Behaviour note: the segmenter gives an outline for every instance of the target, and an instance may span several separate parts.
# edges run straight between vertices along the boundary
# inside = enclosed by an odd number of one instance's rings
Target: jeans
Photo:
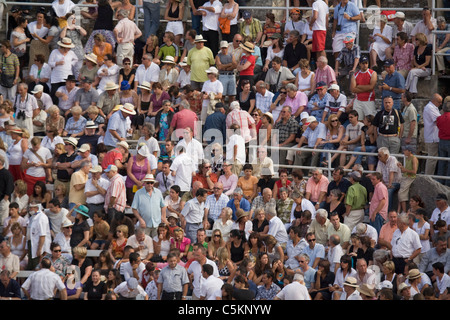
[[[382,226],[384,225],[385,221],[382,216],[378,213],[377,213],[374,221],[370,221],[370,223],[369,224],[376,229],[378,234],[379,234]],[[390,190],[389,188],[388,190]]]
[[[201,24],[202,16],[200,15],[194,15],[192,9],[191,11],[192,29],[196,30],[196,31],[198,35],[201,34]]]
[[[335,145],[336,144],[330,143],[325,143],[323,147],[324,150],[335,150],[337,149]],[[323,152],[323,153],[320,154],[320,164],[324,161],[328,161],[328,153]],[[333,156],[333,154],[330,155]]]
[[[388,188],[388,201],[389,199],[388,211],[394,210],[393,209],[393,199],[394,193],[398,191],[400,188],[400,183],[392,183],[392,188]]]
[[[151,3],[143,1],[144,19],[144,31],[145,41],[151,34],[157,35],[157,33],[160,23],[160,3]]]
[[[368,164],[376,164],[377,162],[377,160],[375,156],[368,156]],[[377,150],[377,146],[365,146],[366,150],[366,152],[374,152]],[[355,164],[361,164],[362,162],[362,155],[358,155],[356,161],[355,159]],[[361,146],[359,146],[354,149],[355,152],[362,152],[361,150]]]
[[[450,157],[450,140],[446,140],[440,139],[439,143],[438,152],[439,157],[446,157],[446,158]],[[438,163],[438,171],[437,175],[441,176],[445,176],[449,177],[450,175],[450,166],[448,162],[444,160],[439,160]],[[450,180],[444,179],[440,179],[439,182],[444,185],[449,186],[450,186]]]

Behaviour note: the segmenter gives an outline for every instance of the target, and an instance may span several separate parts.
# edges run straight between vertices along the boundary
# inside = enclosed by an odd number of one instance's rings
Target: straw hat
[[[358,287],[357,281],[354,277],[348,276],[350,277],[347,277],[344,283],[344,286],[348,286],[356,288]]]
[[[62,38],[60,41],[57,42],[57,43],[59,46],[67,48],[74,48],[75,46],[75,44],[73,44],[71,39],[67,37]]]
[[[413,280],[419,278],[424,274],[422,273],[417,269],[411,269],[408,274],[406,278],[410,280]]]
[[[175,61],[174,57],[170,56],[166,56],[164,59],[165,60],[160,61],[163,63],[170,64],[176,64]]]
[[[119,88],[118,84],[117,84],[112,81],[108,81],[105,86],[105,91],[114,90],[118,89]]]
[[[129,148],[129,144],[125,141],[121,141],[117,143],[116,146],[120,146],[126,149],[127,151]]]
[[[155,180],[153,174],[146,174],[144,178],[143,177],[142,182],[155,182]]]
[[[146,81],[145,81],[140,85],[138,85],[138,88],[145,89],[150,91],[151,90],[151,86],[150,82]]]
[[[306,19],[312,16],[312,10],[310,10],[306,11],[303,15],[302,18]]]
[[[194,42],[196,43],[199,42],[206,42],[208,41],[204,39],[202,35],[196,35],[195,38]]]
[[[90,54],[87,54],[83,57],[86,59],[96,64],[98,64],[97,55],[93,53],[88,53]]]
[[[269,120],[270,124],[274,125],[273,124],[274,121],[273,116],[271,112],[267,112],[262,115],[265,116],[269,118]]]
[[[237,221],[242,218],[244,217],[248,217],[249,216],[249,212],[239,210],[239,211],[236,212],[236,221]]]
[[[94,166],[93,168],[91,168],[89,172],[94,173],[101,173],[102,171],[102,167],[99,165]]]
[[[134,106],[130,103],[126,103],[120,107],[119,110],[120,110],[129,114],[133,115],[137,114],[136,113]]]
[[[65,138],[65,143],[66,143],[70,144],[76,148],[76,147],[78,143],[79,142],[75,139],[76,138],[70,137],[66,139]]]
[[[187,63],[187,57],[186,57],[182,60],[183,61],[178,64],[182,67],[189,65]]]
[[[407,288],[410,288],[411,286],[403,282],[404,283],[401,283],[398,287],[397,292],[400,296],[402,292],[402,291]]]
[[[367,296],[371,297],[375,297],[375,294],[373,289],[368,285],[364,283],[363,283],[355,290],[357,290],[361,293]]]
[[[254,47],[256,46],[252,43],[248,41],[246,41],[243,45],[242,43],[238,46],[241,46],[239,47],[245,50],[245,51],[253,53],[254,51]]]

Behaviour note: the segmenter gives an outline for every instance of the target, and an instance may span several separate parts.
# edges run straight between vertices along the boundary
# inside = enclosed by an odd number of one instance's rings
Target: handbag
[[[222,34],[230,34],[230,20],[227,18],[223,18],[219,17],[219,26],[222,32]]]
[[[278,74],[277,80],[275,84],[270,84],[269,89],[270,92],[274,93],[278,91],[278,89],[277,89],[281,74],[281,69]]]

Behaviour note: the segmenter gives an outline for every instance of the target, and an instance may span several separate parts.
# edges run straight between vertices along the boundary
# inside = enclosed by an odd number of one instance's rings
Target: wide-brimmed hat
[[[176,219],[179,220],[179,217],[173,212],[168,212],[170,213],[167,213],[166,217],[168,220],[171,216],[172,217]]]
[[[68,77],[64,80],[66,81],[70,81],[77,82],[77,80],[75,76],[73,75],[68,75]]]
[[[142,182],[155,182],[155,178],[154,178],[153,174],[146,174],[144,178],[143,177]]]
[[[140,147],[137,152],[140,155],[147,158],[148,157],[150,156],[150,152],[148,147],[146,146],[148,145],[143,145],[145,146]]]
[[[90,217],[88,213],[89,213],[89,210],[85,205],[81,205],[73,210],[78,213],[79,213],[84,216],[89,218]]]
[[[368,285],[364,283],[363,283],[355,290],[357,290],[361,293],[367,296],[371,297],[375,297],[375,293],[373,289]]]
[[[103,171],[101,166],[99,165],[97,165],[93,167],[89,170],[89,172],[94,173],[101,173]]]
[[[129,144],[125,141],[119,141],[116,145],[116,146],[120,146],[128,150],[129,148]]]
[[[75,147],[77,147],[78,142],[77,139],[73,138],[74,137],[70,137],[64,140],[66,141],[63,142],[70,144]]]
[[[104,90],[107,91],[111,90],[115,90],[119,88],[119,85],[115,83],[112,81],[108,81],[105,85],[105,86]]]
[[[401,292],[405,289],[411,287],[411,286],[407,284],[405,282],[401,283],[398,287],[397,292],[400,296],[401,294]]]
[[[163,63],[170,64],[176,64],[175,61],[174,57],[170,56],[166,56],[161,62]]]
[[[347,277],[344,283],[344,286],[348,286],[357,288],[358,286],[356,278],[350,276],[348,277]]]
[[[136,113],[134,106],[130,103],[126,103],[120,107],[119,110],[120,110],[129,114],[133,115],[137,114]]]
[[[150,82],[146,81],[143,81],[142,84],[138,85],[137,87],[142,89],[151,90],[151,86]],[[180,64],[181,66],[181,63]]]
[[[97,125],[94,121],[90,120],[86,122],[85,128],[88,129],[98,128],[98,123]]]
[[[82,144],[80,148],[79,147],[78,152],[83,152],[90,151],[90,149],[91,149],[89,144],[87,143],[83,144]]]
[[[240,210],[236,212],[236,221],[237,221],[242,218],[244,217],[248,217],[250,213],[247,211]]]
[[[70,38],[66,37],[62,38],[59,42],[58,40],[57,45],[62,46],[60,47],[70,48],[74,48],[75,46]]]
[[[412,280],[419,278],[424,274],[422,273],[417,269],[411,269],[406,277],[407,279]]]
[[[242,43],[238,46],[244,50],[252,53],[254,52],[254,47],[256,46],[252,43],[248,41],[246,41],[243,45]]]
[[[219,72],[217,68],[212,66],[206,70],[205,71],[206,73],[210,73],[215,74],[217,75]]]
[[[44,88],[43,85],[39,84],[37,86],[36,84],[31,92],[33,94],[40,93],[38,92],[43,92]]]
[[[66,217],[62,223],[62,227],[65,228],[70,227],[74,225],[74,222],[72,221],[67,218]]]
[[[302,18],[306,19],[312,16],[312,10],[307,10],[302,16]]]
[[[269,121],[272,125],[274,121],[273,116],[271,112],[267,112],[262,115],[265,116],[269,118]]]
[[[181,67],[188,66],[187,61],[187,57],[185,57],[179,64]]]
[[[96,64],[98,64],[98,60],[97,55],[93,53],[89,53],[84,56],[85,59],[90,61]]]
[[[205,40],[202,35],[196,35],[195,38],[194,42],[196,43],[199,42],[207,42],[206,38]]]
[[[7,131],[11,132],[9,133],[14,133],[22,135],[23,133],[22,129],[16,126]]]

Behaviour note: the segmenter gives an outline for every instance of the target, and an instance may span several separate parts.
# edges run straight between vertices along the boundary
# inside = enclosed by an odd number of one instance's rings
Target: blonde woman
[[[222,247],[218,248],[216,257],[217,265],[219,273],[219,278],[225,282],[231,283],[231,282],[234,278],[234,276],[236,271],[236,267],[230,258],[229,253],[226,247]]]
[[[125,225],[119,225],[118,227],[117,225],[115,237],[111,242],[110,246],[108,250],[110,254],[112,259],[114,262],[122,258],[124,253],[124,249],[127,244],[128,234],[128,227]]]
[[[309,60],[305,59],[301,59],[299,63],[299,67],[301,71],[301,72],[297,73],[296,78],[294,84],[297,86],[298,90],[303,92],[307,95],[308,95],[315,90],[315,73],[310,70]]]
[[[418,91],[417,87],[418,79],[425,77],[430,76],[431,72],[432,44],[428,44],[428,40],[425,34],[421,33],[415,34],[415,44],[413,64],[412,68],[409,72],[405,82],[405,89],[412,93],[414,98],[416,96]]]
[[[223,239],[221,231],[218,229],[213,229],[212,235],[211,239],[208,244],[208,255],[209,259],[214,260],[218,259],[217,258],[217,253],[219,248],[225,247],[226,243]]]
[[[82,246],[78,247],[74,247],[73,250],[73,255],[74,259],[72,261],[72,265],[78,266],[80,269],[80,276],[81,280],[80,281],[83,285],[87,282],[91,275],[93,268],[93,262],[91,258],[87,257],[87,248]]]
[[[215,221],[212,229],[214,230],[218,230],[221,232],[223,240],[226,242],[230,241],[229,240],[229,236],[233,225],[232,214],[232,209],[228,207],[224,207],[226,208],[223,208],[220,215],[219,214],[219,218]]]
[[[29,196],[27,194],[27,185],[25,181],[21,179],[19,179],[14,182],[14,190],[11,197],[11,203],[16,202],[19,206],[19,213],[22,217],[26,217],[27,216],[27,212],[29,200]]]
[[[337,115],[332,113],[328,118],[326,125],[327,129],[326,139],[320,143],[323,145],[323,149],[330,150],[341,150],[340,142],[344,136],[345,131],[345,127],[341,123]],[[321,153],[321,157],[320,162],[324,167],[328,167],[328,153]],[[331,164],[337,158],[340,154],[335,153],[331,158]]]

